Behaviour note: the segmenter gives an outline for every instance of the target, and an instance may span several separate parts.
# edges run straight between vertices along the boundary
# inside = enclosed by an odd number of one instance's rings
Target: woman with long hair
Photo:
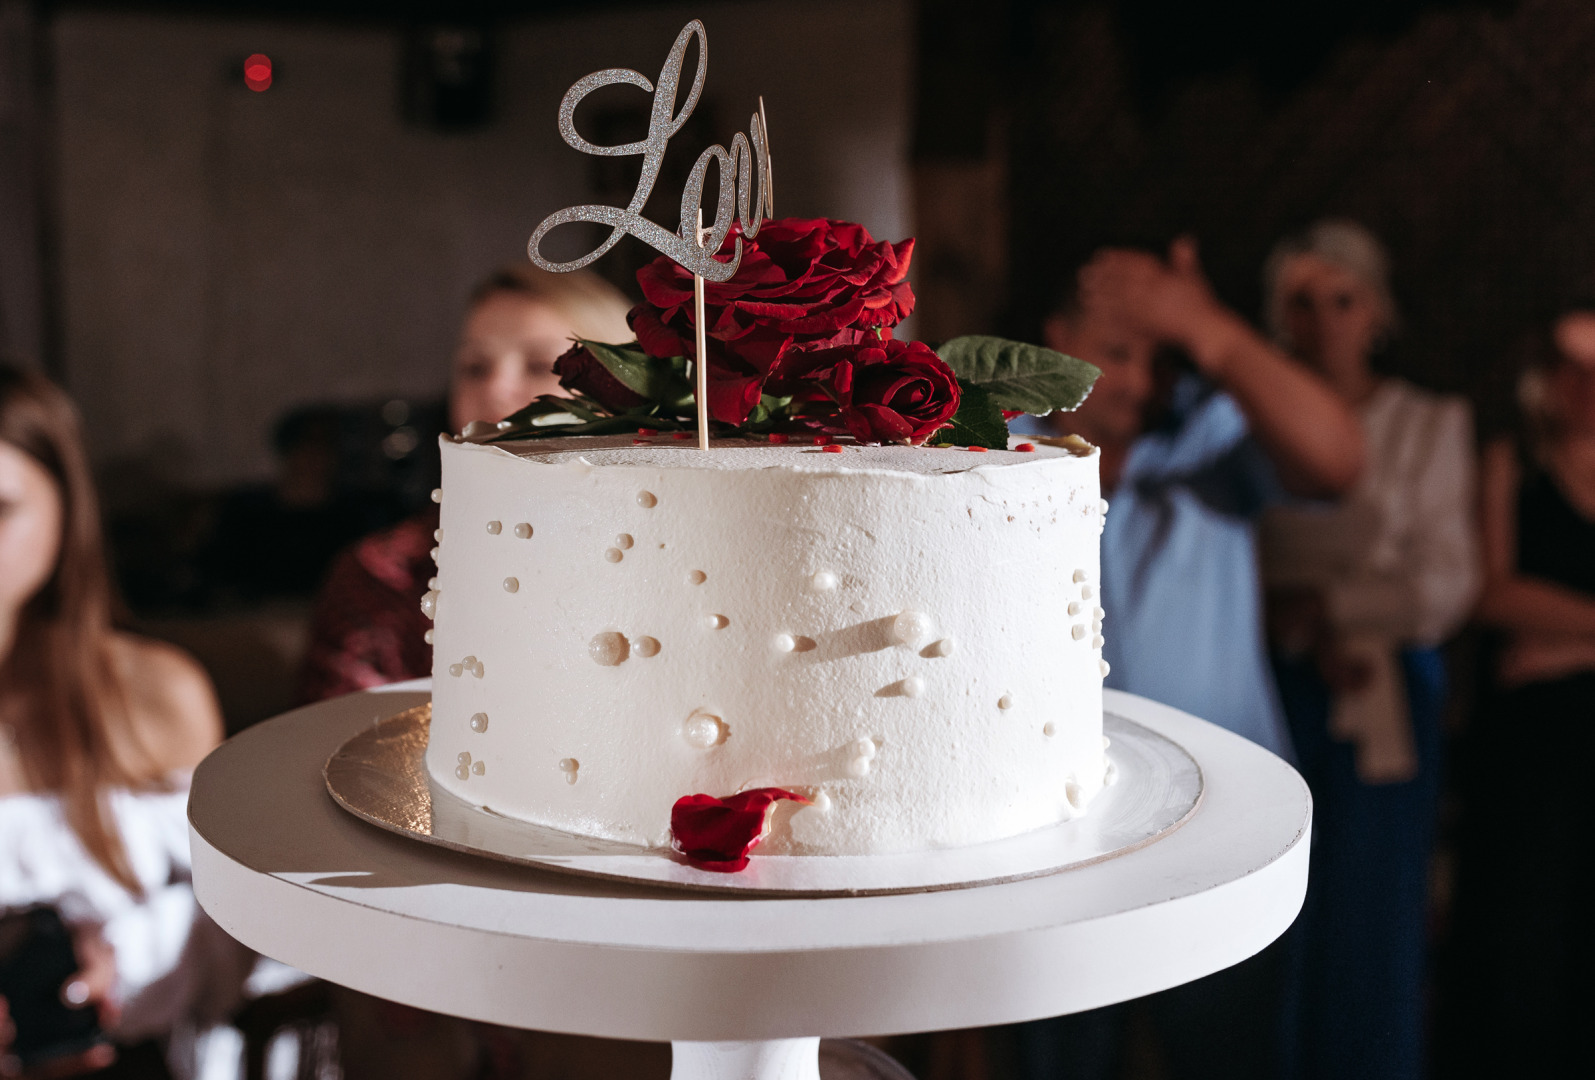
[[[1569,311],[1525,342],[1519,397],[1525,427],[1520,436],[1495,439],[1485,449],[1480,502],[1486,578],[1476,618],[1493,632],[1484,686],[1465,741],[1455,934],[1448,955],[1447,1032],[1455,1058],[1451,1074],[1459,1076],[1557,1076],[1585,1074],[1595,1059],[1582,1025],[1595,1001],[1589,974],[1595,955],[1587,886],[1595,861],[1588,824],[1589,763],[1595,752],[1595,307]]]
[[[187,774],[222,737],[221,720],[209,680],[193,659],[170,646],[117,630],[96,499],[75,409],[61,391],[39,375],[0,364],[0,910],[49,904],[72,926],[83,971],[63,989],[63,998],[76,1004],[96,1003],[117,1042],[136,1043],[165,1035],[214,986],[197,957],[229,952],[192,901],[184,810]],[[235,954],[230,966],[247,971],[246,954]],[[104,1064],[102,1049],[78,1064]]]

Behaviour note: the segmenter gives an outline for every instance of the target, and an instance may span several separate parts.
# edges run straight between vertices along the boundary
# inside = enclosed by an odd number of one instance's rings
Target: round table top
[[[1182,744],[1203,768],[1204,798],[1189,822],[1140,850],[1054,875],[960,890],[887,896],[777,899],[694,893],[565,875],[453,852],[386,833],[343,812],[325,791],[321,769],[328,756],[359,728],[428,699],[424,681],[357,694],[301,709],[247,730],[213,752],[196,770],[189,807],[195,893],[210,917],[247,946],[319,977],[416,1007],[505,1025],[617,1038],[710,1041],[874,1035],[1005,1023],[1084,1010],[1178,985],[1239,962],[1281,935],[1300,910],[1307,879],[1311,802],[1305,784],[1289,765],[1249,741],[1170,708],[1110,690],[1109,708]]]

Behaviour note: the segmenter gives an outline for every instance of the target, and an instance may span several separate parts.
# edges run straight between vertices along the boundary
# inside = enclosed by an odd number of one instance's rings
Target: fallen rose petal
[[[670,817],[674,847],[695,867],[715,872],[737,872],[747,867],[749,852],[768,834],[770,810],[777,801],[786,800],[808,803],[809,799],[785,789],[761,788],[739,793],[723,799],[703,794],[686,795],[675,803]]]

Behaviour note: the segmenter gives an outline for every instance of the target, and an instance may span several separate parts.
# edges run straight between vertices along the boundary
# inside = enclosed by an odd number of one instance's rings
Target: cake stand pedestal
[[[263,954],[333,982],[416,1007],[503,1025],[593,1036],[673,1042],[673,1080],[818,1080],[818,1039],[1002,1024],[1081,1011],[1166,989],[1228,967],[1259,951],[1287,928],[1301,907],[1307,879],[1311,802],[1304,781],[1282,760],[1220,728],[1149,701],[1109,692],[1111,709],[1183,745],[1203,769],[1204,799],[1188,822],[1142,849],[1048,876],[941,892],[814,899],[747,898],[561,875],[423,845],[364,824],[336,806],[323,787],[322,764],[354,732],[424,699],[425,682],[339,698],[254,726],[217,749],[195,772],[189,811],[195,893],[221,928]]]

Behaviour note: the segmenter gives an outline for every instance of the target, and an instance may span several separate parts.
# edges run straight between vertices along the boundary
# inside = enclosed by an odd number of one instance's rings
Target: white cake
[[[428,767],[436,787],[502,815],[639,846],[668,846],[672,804],[691,793],[724,797],[757,786],[794,789],[813,803],[780,802],[761,854],[869,854],[977,844],[1053,824],[1080,813],[1104,783],[1099,542],[1104,512],[1095,450],[1042,447],[1033,452],[846,446],[838,453],[811,446],[728,440],[703,453],[691,442],[627,436],[485,444],[444,440],[437,578],[423,605],[434,615],[434,688]]]

